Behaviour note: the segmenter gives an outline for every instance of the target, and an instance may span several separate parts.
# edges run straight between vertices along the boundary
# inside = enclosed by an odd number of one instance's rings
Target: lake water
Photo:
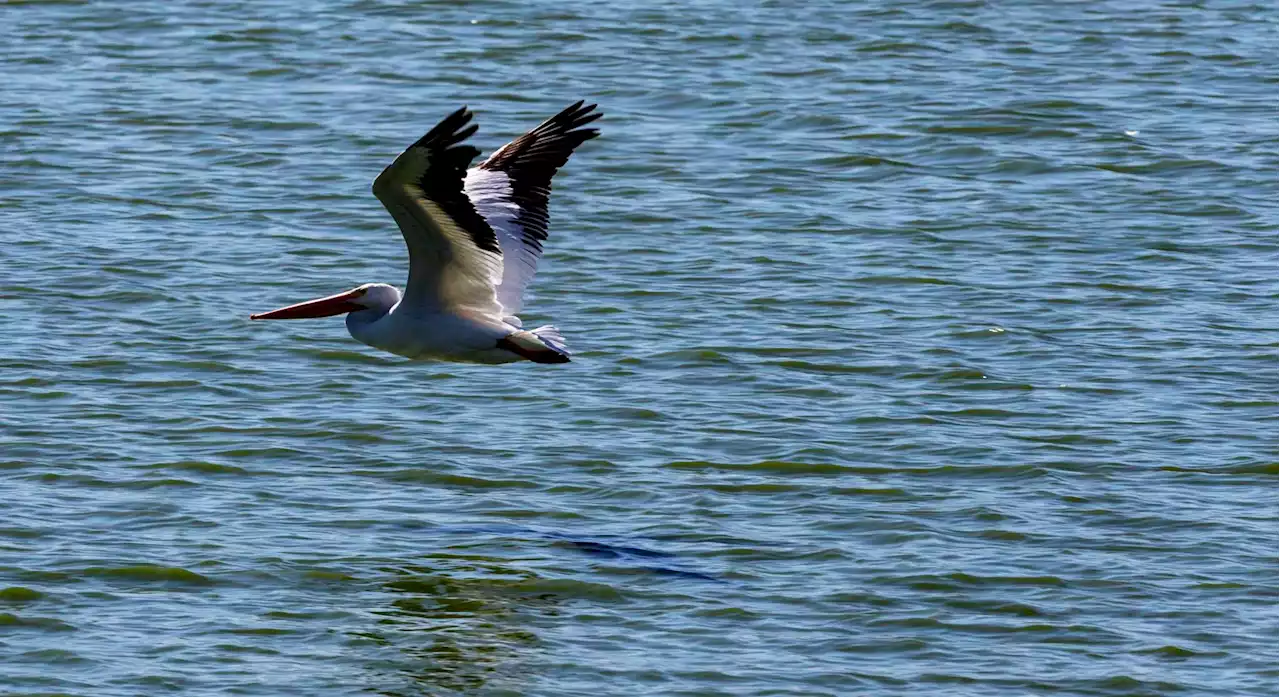
[[[0,13],[0,310],[0,695],[736,695],[1275,695],[1277,684],[1277,14],[1276,4],[1083,2],[681,3],[351,2],[5,3]],[[560,325],[577,355],[568,366],[413,364],[351,340],[339,319],[251,324],[248,314],[373,281],[404,282],[404,244],[368,185],[390,158],[462,103],[475,109],[486,153],[580,97],[601,104],[603,136],[581,148],[555,182],[551,240],[524,319]]]

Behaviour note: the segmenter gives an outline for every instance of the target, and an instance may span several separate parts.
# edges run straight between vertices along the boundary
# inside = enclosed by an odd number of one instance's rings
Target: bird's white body
[[[440,360],[494,364],[528,360],[541,363],[569,362],[560,332],[550,325],[524,331],[517,315],[523,304],[523,292],[533,278],[547,232],[547,202],[552,178],[577,146],[599,133],[583,127],[601,116],[580,101],[494,153],[477,167],[467,168],[479,150],[461,143],[476,130],[465,107],[453,113],[404,152],[375,179],[373,191],[399,225],[410,254],[410,271],[404,294],[387,284],[366,284],[347,292],[252,316],[256,319],[294,319],[347,313],[346,325],[352,336],[366,345],[415,360]]]
[[[450,312],[421,313],[401,304],[398,291],[391,286],[373,286],[395,292],[395,302],[388,310],[378,306],[347,313],[346,326],[353,337],[366,345],[414,360],[438,360],[494,364],[508,363],[524,360],[521,356],[496,347],[496,343],[519,330],[489,314],[475,313],[467,315]]]

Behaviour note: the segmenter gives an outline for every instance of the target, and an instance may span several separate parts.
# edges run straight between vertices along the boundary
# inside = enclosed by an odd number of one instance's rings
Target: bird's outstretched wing
[[[465,106],[451,114],[402,153],[373,182],[373,192],[395,219],[409,249],[410,269],[402,306],[407,311],[437,312],[463,309],[498,315],[502,308],[496,297],[496,288],[503,278],[502,247],[492,226],[479,214],[463,188],[467,168],[480,150],[463,142],[478,129]]]
[[[594,106],[579,101],[498,150],[481,164],[466,173],[464,190],[479,213],[494,231],[504,259],[502,277],[496,289],[496,297],[506,315],[513,316],[521,309],[524,290],[535,275],[549,221],[547,209],[552,179],[580,144],[599,135],[597,128],[583,128],[603,115]]]

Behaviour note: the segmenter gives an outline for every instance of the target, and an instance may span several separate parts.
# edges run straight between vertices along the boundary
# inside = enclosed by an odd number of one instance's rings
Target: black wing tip
[[[600,129],[584,127],[603,116],[603,112],[595,111],[597,104],[585,105],[585,100],[579,100],[496,151],[478,166],[482,169],[511,172],[517,169],[541,170],[541,175],[529,179],[530,183],[542,181],[541,186],[549,188],[549,182],[559,168],[565,165],[574,150],[584,142],[600,136]]]
[[[466,158],[463,162],[463,170],[472,161],[483,152],[477,147],[469,144],[467,145],[454,145],[448,148],[448,153],[455,154],[460,158]]]
[[[431,149],[444,149],[456,146],[466,140],[477,132],[479,124],[471,123],[474,115],[465,104],[443,119],[418,140],[414,143],[413,147],[423,147]],[[479,150],[470,146],[464,146],[476,151],[472,158],[479,154]]]
[[[548,120],[548,124],[553,124],[563,131],[578,129],[602,117],[604,112],[596,110],[598,105],[594,103],[584,106],[586,100],[579,100]]]
[[[597,103],[586,104],[584,100],[578,100],[545,122],[542,127],[552,128],[561,133],[582,133],[585,139],[598,137],[601,132],[597,129],[582,128],[604,116],[604,112],[597,110]],[[443,119],[425,135],[420,139],[418,143],[441,140],[446,133],[451,144],[460,143],[476,133],[479,125],[471,123],[475,115],[467,105],[463,105]]]
[[[474,114],[469,108],[469,106],[464,104],[463,106],[451,113],[442,120],[442,124],[453,124],[454,130],[470,122],[473,118]]]
[[[456,144],[463,142],[478,131],[478,124],[470,124],[470,125],[454,132],[451,139],[452,143]]]
[[[603,111],[598,111],[598,103],[587,104],[580,99],[546,121],[543,126],[553,127],[562,133],[582,133],[585,139],[596,138],[601,134],[598,129],[584,129],[583,127],[597,120],[605,115]],[[461,142],[475,133],[478,129],[478,124],[471,124],[469,128],[462,128],[472,121],[474,114],[467,105],[463,105],[444,119],[432,131],[451,131],[454,138],[453,142]]]
[[[474,115],[466,104],[461,107],[452,112],[441,120],[432,130],[451,131],[456,131],[462,128],[472,121]]]

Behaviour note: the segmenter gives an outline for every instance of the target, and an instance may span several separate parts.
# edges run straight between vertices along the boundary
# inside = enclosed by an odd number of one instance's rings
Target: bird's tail
[[[565,346],[564,338],[554,326],[547,325],[531,330],[517,331],[509,335],[499,343],[499,347],[517,354],[531,361],[539,363],[566,363],[570,361],[570,353]]]
[[[543,343],[553,350],[567,357],[572,353],[567,349],[565,339],[557,328],[552,325],[545,325],[531,330]]]

